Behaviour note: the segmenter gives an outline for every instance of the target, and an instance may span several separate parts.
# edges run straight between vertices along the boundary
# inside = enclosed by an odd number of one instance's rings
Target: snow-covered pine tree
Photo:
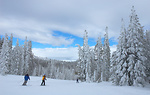
[[[6,33],[5,36],[4,42],[2,46],[2,50],[0,56],[0,73],[3,75],[11,73],[10,72],[10,69],[9,71],[10,68],[9,69],[10,66],[11,65],[10,60],[10,50],[9,43],[8,36]]]
[[[103,82],[104,81],[108,81],[110,76],[110,70],[109,72],[110,68],[110,50],[109,43],[108,32],[108,28],[107,26],[105,30],[106,34],[104,36],[104,40],[103,53],[103,64],[102,77]]]
[[[102,61],[102,57],[103,51],[102,46],[101,37],[98,37],[97,43],[94,50],[95,54],[95,58],[93,59],[95,59],[96,67],[95,76],[96,74],[95,79],[97,82],[101,82],[102,81],[101,78],[102,73],[101,75],[102,71],[102,63],[103,65]]]
[[[24,74],[28,73],[28,64],[26,60],[27,52],[27,36],[25,39],[24,45],[22,47],[22,67],[21,65],[22,69],[22,75],[26,75]]]
[[[31,41],[28,41],[27,46],[27,51],[26,55],[27,53],[26,59],[25,63],[26,61],[25,65],[26,63],[26,69],[28,74],[32,75],[33,73],[33,71],[34,67],[32,66],[34,66],[33,61],[32,47],[32,45]]]
[[[22,69],[21,64],[21,52],[22,54],[21,49],[19,46],[19,42],[17,38],[16,46],[13,48],[12,53],[12,74],[15,74],[20,75],[21,73],[20,74],[21,71],[21,67]]]
[[[139,18],[138,18],[134,8],[134,7],[133,5],[131,12],[130,19],[130,23],[128,27],[127,38],[127,48],[128,46],[127,53],[128,57],[127,60],[128,64],[127,62],[128,68],[127,67],[128,77],[129,79],[128,84],[129,86],[134,85],[144,85],[145,81],[146,74],[145,73],[145,69],[146,69],[145,65],[146,59],[147,61],[145,54],[145,49],[146,51],[144,43],[146,41],[144,40],[143,27],[139,22]]]
[[[85,79],[85,67],[84,58],[84,54],[82,49],[80,45],[78,45],[78,49],[79,61],[77,65],[78,71],[77,69],[78,72],[77,73],[78,77],[81,81],[85,81],[86,77]]]
[[[88,33],[85,29],[84,40],[83,46],[83,50],[84,58],[83,56],[85,67],[85,74],[86,82],[90,82],[91,80],[91,68],[90,55],[90,51],[88,43]]]
[[[127,51],[127,46],[126,46],[127,44],[126,31],[123,19],[122,20],[122,24],[120,33],[119,40],[117,47],[117,49],[113,54],[111,60],[111,73],[112,71],[111,80],[117,85],[125,85],[129,84],[127,82],[129,81],[127,69],[128,67],[127,56],[128,58]]]
[[[80,45],[78,45],[79,49],[79,62],[77,67],[79,68],[79,76],[80,80],[88,82],[92,81],[91,80],[91,76],[92,78],[91,73],[91,62],[90,58],[91,60],[90,55],[90,51],[88,43],[88,34],[86,30],[85,29],[84,39],[83,37],[84,43],[83,44],[83,48],[80,47]]]
[[[11,34],[10,39],[8,43],[8,44],[10,48],[9,47],[10,51],[9,49],[10,54],[10,58],[9,62],[10,64],[8,68],[9,68],[9,72],[10,74],[12,70],[11,65],[12,67],[12,48],[13,38],[13,34]]]

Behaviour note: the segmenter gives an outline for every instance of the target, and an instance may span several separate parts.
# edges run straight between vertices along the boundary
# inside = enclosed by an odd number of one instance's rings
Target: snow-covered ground
[[[40,86],[41,81],[42,77],[34,77],[30,76],[31,80],[29,81],[28,82],[27,86],[22,86],[24,76],[16,76],[12,75],[2,76],[0,74],[0,95],[150,95],[150,88],[148,87],[139,87],[119,86],[115,86],[108,82],[96,83],[76,83],[75,81],[61,80],[47,79],[46,84],[46,86]]]

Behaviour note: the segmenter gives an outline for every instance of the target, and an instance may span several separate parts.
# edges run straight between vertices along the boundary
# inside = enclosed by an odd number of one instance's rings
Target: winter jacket
[[[29,78],[30,81],[30,77],[26,75],[25,75],[24,79],[25,79],[26,82]]]
[[[44,75],[42,79],[42,80],[46,80],[46,76]]]

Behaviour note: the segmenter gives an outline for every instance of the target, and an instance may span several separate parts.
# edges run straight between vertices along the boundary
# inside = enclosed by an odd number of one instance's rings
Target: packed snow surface
[[[46,81],[46,86],[40,86],[42,77],[36,77],[30,76],[30,79],[32,79],[28,81],[27,86],[22,86],[22,84],[24,80],[24,76],[16,76],[12,75],[2,76],[0,74],[0,95],[150,95],[150,88],[148,87],[138,87],[130,86],[132,87],[126,86],[115,86],[110,83],[111,82],[93,83],[84,83],[86,82],[80,83],[76,83],[76,81],[61,80],[49,79],[49,77]]]

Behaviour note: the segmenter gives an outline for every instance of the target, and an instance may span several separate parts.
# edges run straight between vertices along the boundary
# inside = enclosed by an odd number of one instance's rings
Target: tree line
[[[76,64],[76,60],[75,62],[68,62],[55,60],[53,59],[43,58],[36,56],[32,53],[32,42],[27,40],[27,36],[25,39],[25,41],[23,45],[19,45],[19,41],[17,39],[16,46],[12,48],[13,36],[12,34],[9,38],[7,34],[6,33],[4,38],[0,37],[0,74],[4,75],[9,74],[20,75],[24,75],[28,73],[29,75],[36,76],[40,76],[46,73],[47,77],[57,79],[70,79],[68,80],[76,79],[75,71],[76,70],[71,68],[75,68]]]

